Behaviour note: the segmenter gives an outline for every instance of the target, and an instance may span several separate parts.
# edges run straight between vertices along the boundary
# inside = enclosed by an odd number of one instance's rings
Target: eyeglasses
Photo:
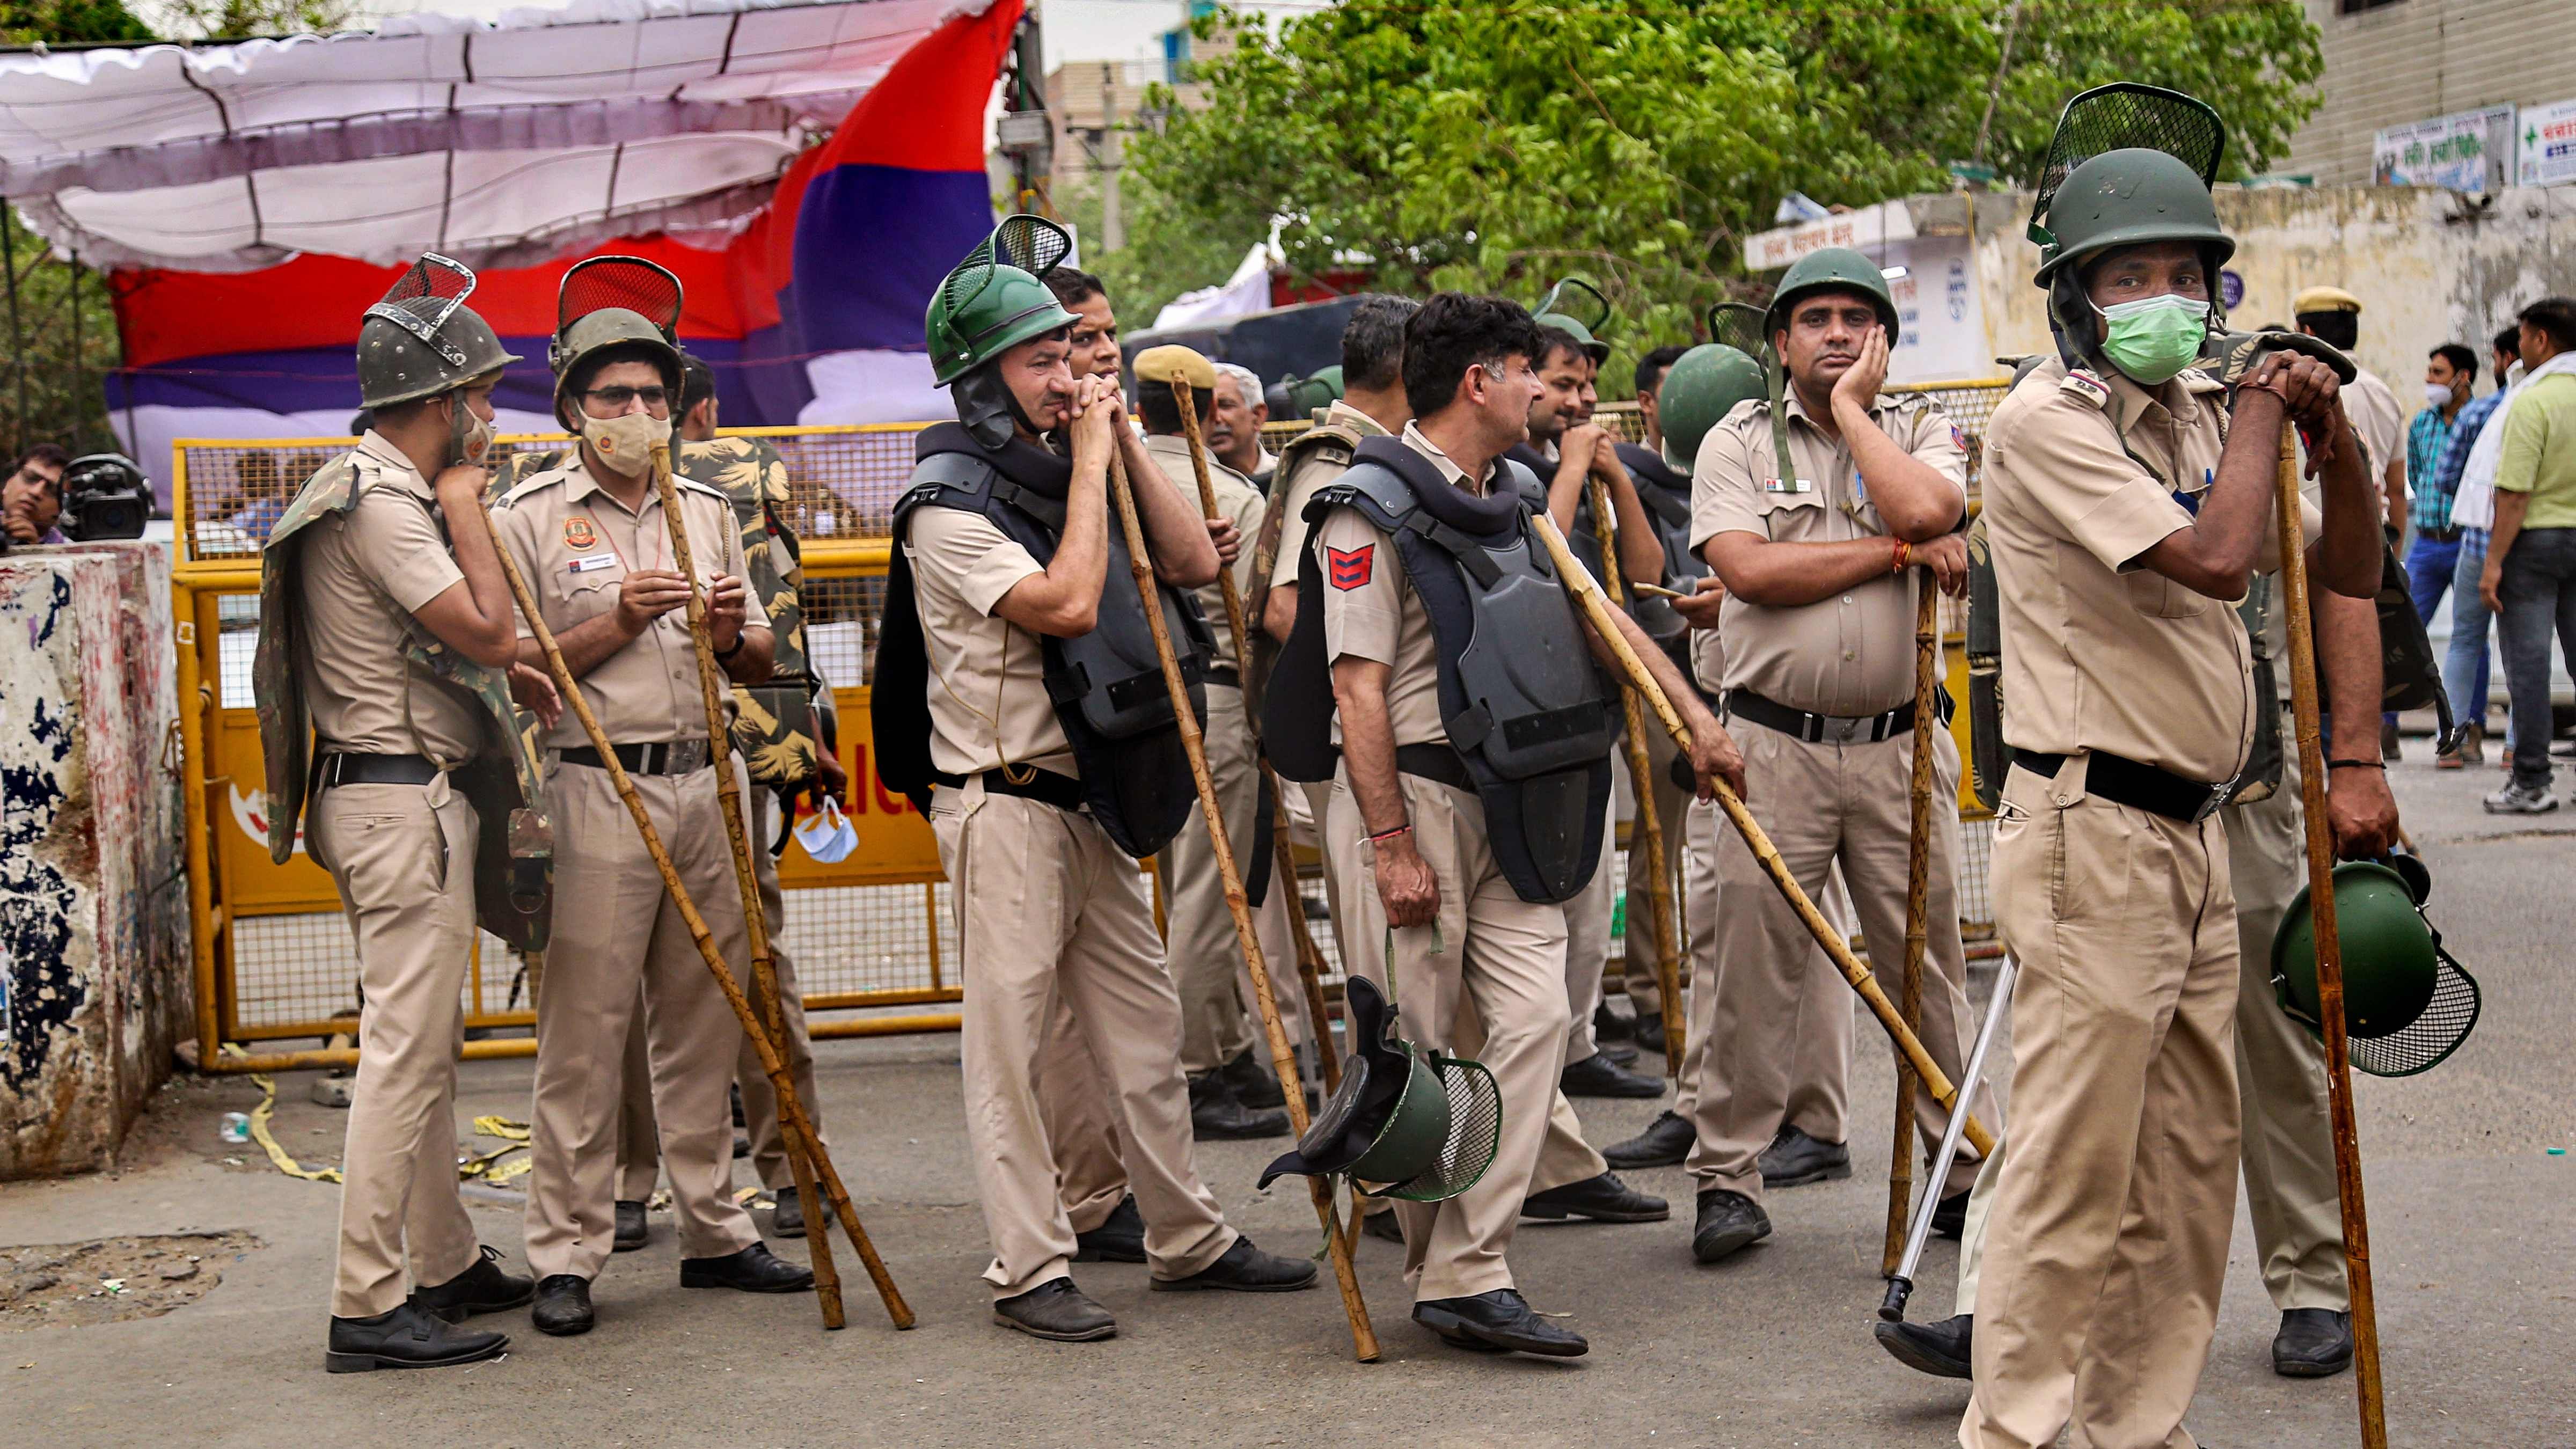
[[[587,399],[593,399],[612,409],[622,410],[640,398],[649,409],[660,409],[666,407],[670,398],[669,390],[661,386],[632,387],[619,385],[592,389],[582,395]]]

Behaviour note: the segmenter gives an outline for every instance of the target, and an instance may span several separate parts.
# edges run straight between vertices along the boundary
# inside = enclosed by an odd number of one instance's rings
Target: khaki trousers
[[[1249,1050],[1266,1068],[1271,1056],[1259,1024],[1256,995],[1227,901],[1211,835],[1203,812],[1195,814],[1158,858],[1166,893],[1167,956],[1182,1009],[1181,1065],[1189,1076],[1211,1071]],[[1260,778],[1257,748],[1245,716],[1241,689],[1209,683],[1204,737],[1207,760],[1238,871],[1249,877],[1253,861],[1274,850],[1268,822],[1256,819]],[[1262,905],[1253,909],[1255,930],[1291,1044],[1310,1039],[1288,912],[1294,908],[1295,882],[1280,880],[1275,869]]]
[[[477,1261],[477,1236],[459,1194],[453,1100],[462,1029],[460,995],[477,931],[473,871],[479,824],[473,807],[443,779],[429,785],[353,784],[322,790],[309,809],[311,834],[328,863],[353,931],[365,1004],[359,1025],[360,1061],[347,1124],[332,1315],[355,1318],[386,1313],[404,1302],[406,1262],[413,1286],[440,1286]]]
[[[1570,1063],[1587,1059],[1599,1051],[1593,1017],[1603,1000],[1612,920],[1622,883],[1616,867],[1618,806],[1621,770],[1614,770],[1614,788],[1607,799],[1600,856],[1589,882],[1575,897],[1563,903],[1568,935],[1563,970],[1569,1009],[1569,1025],[1565,1060]]]
[[[1396,1205],[1406,1244],[1406,1281],[1417,1302],[1473,1295],[1515,1286],[1506,1258],[1524,1197],[1531,1191],[1546,1139],[1573,1119],[1557,1089],[1566,1043],[1565,924],[1562,907],[1521,901],[1494,863],[1481,804],[1473,793],[1411,775],[1399,775],[1417,848],[1439,882],[1438,924],[1391,933],[1377,888],[1366,826],[1344,776],[1335,782],[1326,817],[1327,854],[1348,912],[1343,931],[1346,968],[1389,989],[1400,1010],[1399,1033],[1416,1044],[1480,1061],[1493,1075],[1503,1100],[1498,1154],[1479,1185],[1445,1203]]]
[[[2279,790],[2268,799],[2224,811],[2231,873],[2237,894],[2240,978],[2235,1041],[2242,1128],[2241,1158],[2261,1271],[2274,1307],[2347,1310],[2349,1302],[2321,1041],[2281,1012],[2269,979],[2270,941],[2291,901],[2306,883],[2300,765],[2292,751]],[[1991,1162],[1978,1178],[1965,1225],[1956,1313],[1974,1313],[1984,1234],[1998,1172]],[[1997,1163],[2008,1144],[1998,1143]]]
[[[2235,907],[2223,820],[2181,823],[2085,794],[2082,755],[2049,780],[2017,767],[2007,776],[1994,847],[1993,884],[2000,934],[2021,968],[2013,1003],[2016,1054],[2010,1158],[1997,1169],[1978,1295],[1973,1394],[1958,1433],[1964,1446],[2052,1446],[2069,1423],[2091,1449],[2192,1445],[2180,1424],[2205,1364],[2224,1277],[2233,1215],[2238,1132],[2232,1025],[2240,982]]]
[[[1800,1066],[1795,1045],[1824,1032],[1851,1032],[1852,999],[1806,929],[1733,827],[1713,820],[1717,913],[1728,923],[1717,944],[1715,973],[1690,1004],[1709,1025],[1695,1100],[1696,1141],[1687,1165],[1701,1191],[1724,1189],[1762,1200],[1759,1154],[1791,1120],[1790,1098]],[[1800,887],[1813,899],[1824,896],[1834,865],[1840,865],[1878,974],[1893,996],[1901,979],[1909,860],[1912,735],[1873,743],[1810,742],[1749,722],[1735,735],[1746,759],[1751,809]],[[1954,1082],[1962,1070],[1972,1029],[1956,906],[1958,752],[1947,731],[1936,730],[1927,886],[1927,943],[1919,1037]],[[1916,1089],[1915,1121],[1924,1158],[1935,1152],[1949,1116],[1927,1089]],[[1970,1188],[1979,1158],[1964,1146],[1940,1190],[1946,1195]]]
[[[612,1251],[619,1123],[627,1039],[640,998],[661,1158],[670,1179],[684,1258],[725,1256],[760,1240],[747,1214],[732,1198],[731,1125],[726,1091],[745,1038],[604,769],[556,762],[549,772],[549,808],[557,838],[552,931],[539,1007],[527,1236],[528,1261],[536,1275],[594,1278]],[[685,775],[630,776],[687,891],[725,961],[746,962],[749,947],[712,767]]]
[[[1062,1013],[1101,1070],[1100,1085],[1146,1226],[1145,1248],[1155,1277],[1174,1280],[1204,1269],[1238,1239],[1194,1167],[1186,1083],[1178,1065],[1179,1005],[1161,957],[1146,889],[1135,865],[1089,817],[1020,797],[986,794],[979,776],[960,789],[938,788],[929,814],[955,904],[964,977],[962,1056],[968,1145],[995,1258],[983,1275],[997,1299],[1016,1296],[1070,1271],[1076,1232],[1063,1204],[1058,1161],[1039,1102],[1050,1024]]]
[[[1838,998],[1825,994],[1816,1010],[1798,1012],[1783,1064],[1788,1076],[1784,1122],[1825,1143],[1847,1141],[1850,1061],[1853,1049],[1855,1002],[1838,1009],[1828,1003]],[[1684,970],[1690,1002],[1705,1001],[1715,989],[1720,931],[1716,859],[1719,835],[1735,831],[1718,806],[1685,796],[1683,872]],[[1695,1122],[1710,1023],[1708,1012],[1685,1011],[1685,1052],[1672,1111]],[[1838,870],[1817,905],[1833,928],[1849,938],[1851,910]],[[1825,953],[1809,939],[1807,970],[1815,976],[1814,990],[1849,995],[1850,989]]]
[[[1034,1067],[1038,1107],[1057,1172],[1059,1200],[1075,1233],[1088,1232],[1102,1226],[1130,1192],[1125,1149],[1105,1085],[1107,1080],[1068,1001],[1060,997],[1050,1007],[1037,1049]]]
[[[793,953],[786,942],[786,915],[776,860],[767,849],[777,804],[774,792],[753,788],[746,826],[782,1010],[785,1037],[772,1045],[785,1056],[808,1116],[828,1153],[829,1139],[822,1126],[811,1045]],[[619,1200],[642,1201],[650,1197],[657,1170],[647,1042],[640,1014],[629,1031],[619,1145]],[[794,1178],[787,1156],[775,1092],[747,1033],[742,1037],[736,1071],[755,1168],[763,1185],[774,1192],[792,1189]],[[748,954],[736,969],[737,985],[758,1005]]]
[[[1633,830],[1626,882],[1628,907],[1624,940],[1624,987],[1635,1012],[1640,1015],[1664,1010],[1650,903],[1650,874],[1644,842]],[[1653,800],[1668,867],[1673,873],[1670,889],[1677,911],[1676,929],[1686,932],[1686,911],[1683,906],[1684,846],[1692,794],[1676,788],[1670,780],[1669,764],[1679,751],[1668,733],[1649,722],[1648,745]],[[1679,973],[1685,987],[1690,973],[1686,954]],[[1640,1043],[1660,1050],[1661,1043]]]

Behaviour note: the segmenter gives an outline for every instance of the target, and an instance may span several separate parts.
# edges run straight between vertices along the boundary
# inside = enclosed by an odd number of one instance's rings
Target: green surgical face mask
[[[2096,309],[2104,321],[2103,353],[2123,374],[2149,387],[2165,382],[2193,363],[2206,340],[2208,302],[2170,294]]]

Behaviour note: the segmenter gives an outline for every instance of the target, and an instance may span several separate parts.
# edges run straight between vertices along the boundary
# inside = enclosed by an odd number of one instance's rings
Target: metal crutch
[[[1907,1303],[1914,1286],[1914,1277],[1929,1236],[1940,1197],[1939,1187],[1955,1158],[1968,1116],[1967,1108],[1982,1080],[1987,1057],[2009,1005],[2018,965],[2007,952],[1998,971],[1992,998],[1963,1073],[1963,1083],[1930,1171],[1896,1272],[1891,1277],[1878,1316],[1887,1323],[1904,1323]]]

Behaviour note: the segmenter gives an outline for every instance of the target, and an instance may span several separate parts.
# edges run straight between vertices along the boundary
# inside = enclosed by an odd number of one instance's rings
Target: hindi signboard
[[[2374,177],[2376,184],[2443,188],[2481,196],[2500,190],[2514,175],[2516,108],[2510,104],[2451,114],[2376,132],[2374,136]]]
[[[2516,173],[2520,186],[2543,186],[2576,182],[2576,99],[2522,108],[2520,112]]]

